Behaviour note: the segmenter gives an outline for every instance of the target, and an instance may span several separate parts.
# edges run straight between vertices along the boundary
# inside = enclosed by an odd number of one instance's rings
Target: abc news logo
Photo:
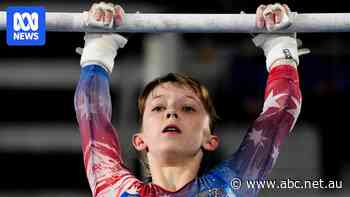
[[[45,11],[43,7],[9,7],[7,10],[7,41],[8,45],[25,45],[29,46],[38,45],[45,45]]]
[[[39,17],[37,13],[33,13],[31,14],[27,12],[23,13],[22,14],[18,12],[14,14],[14,19],[13,28],[15,32],[14,33],[14,39],[17,40],[27,40],[25,39],[34,40],[38,40],[39,38],[39,33],[35,31],[37,31],[39,27],[38,22],[39,24]],[[29,22],[25,25],[25,20]],[[21,30],[25,32],[20,32]]]
[[[14,20],[13,27],[15,31],[20,31],[21,29],[24,31],[29,31],[29,30],[33,31],[37,31],[39,27],[39,17],[38,13],[31,13],[31,14],[27,12],[23,13],[22,14],[17,12],[17,13],[14,14]],[[29,21],[28,22],[27,25],[25,24],[25,20]]]

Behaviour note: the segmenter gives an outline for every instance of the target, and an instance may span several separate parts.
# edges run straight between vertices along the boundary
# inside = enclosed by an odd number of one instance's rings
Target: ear
[[[146,150],[147,148],[147,146],[143,138],[143,137],[142,133],[137,133],[133,135],[132,138],[132,143],[136,150],[141,151]]]
[[[209,151],[213,151],[218,148],[219,144],[219,140],[220,141],[218,136],[214,135],[209,135],[207,139],[203,142],[202,146],[205,150]]]

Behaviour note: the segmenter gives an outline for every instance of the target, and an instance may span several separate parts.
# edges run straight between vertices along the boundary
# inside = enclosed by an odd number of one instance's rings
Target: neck
[[[180,189],[195,178],[196,178],[199,170],[200,165],[203,155],[202,151],[199,151],[195,156],[187,159],[181,158],[180,160],[172,159],[162,160],[160,161],[149,156],[150,171],[152,176],[152,182],[167,190],[172,192],[176,191]]]

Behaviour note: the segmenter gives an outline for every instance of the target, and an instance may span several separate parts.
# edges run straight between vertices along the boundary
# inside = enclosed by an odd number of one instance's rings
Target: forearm
[[[74,99],[76,115],[79,125],[81,129],[81,134],[87,137],[83,139],[83,144],[85,145],[94,141],[104,141],[107,139],[100,138],[100,133],[96,130],[91,130],[92,128],[99,127],[105,125],[112,128],[111,121],[111,102],[109,90],[109,78],[108,74],[101,66],[95,65],[91,65],[83,68],[82,67],[80,79],[75,93],[75,99]],[[116,135],[111,131],[107,130],[105,134],[112,135]],[[113,144],[116,142],[112,140]],[[87,131],[84,131],[86,127]]]
[[[258,117],[248,131],[241,145],[236,153],[232,156],[233,165],[234,169],[241,178],[245,180],[264,180],[270,172],[276,161],[279,152],[280,146],[293,128],[300,111],[301,103],[301,95],[299,87],[299,83],[298,74],[296,68],[290,65],[279,65],[270,71],[267,84],[265,91],[265,101],[262,113]],[[241,192],[243,193],[248,192],[243,190]],[[253,191],[248,191],[249,193]]]
[[[111,101],[109,91],[109,77],[108,73],[104,70],[102,66],[96,65],[89,65],[82,68],[79,81],[76,89],[74,103],[78,121],[88,119],[86,120],[91,120],[94,116],[96,119],[96,114],[101,112],[109,121],[111,116]]]
[[[122,170],[123,162],[121,158],[121,151],[118,138],[116,132],[111,123],[111,103],[109,91],[109,81],[108,74],[101,66],[91,65],[83,68],[81,72],[81,76],[75,94],[75,106],[76,114],[80,129],[82,147],[83,151],[85,169],[89,182],[92,191],[94,196],[108,187],[119,178],[114,174],[124,174],[120,171]]]
[[[297,69],[295,65],[285,64],[274,67],[269,74],[267,84],[265,90],[265,100],[264,104],[263,111],[260,115],[257,121],[261,123],[264,121],[268,122],[271,121],[270,118],[275,116],[280,120],[272,126],[283,129],[278,131],[286,135],[292,130],[300,112],[302,99],[299,83],[299,78]]]

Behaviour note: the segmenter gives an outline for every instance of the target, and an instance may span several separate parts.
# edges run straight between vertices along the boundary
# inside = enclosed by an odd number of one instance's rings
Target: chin
[[[169,145],[165,147],[163,147],[158,151],[161,153],[162,157],[172,159],[172,158],[179,159],[187,157],[194,157],[198,152],[199,148],[197,149],[190,149],[184,145],[174,144],[176,145]],[[186,147],[186,149],[183,148]]]

